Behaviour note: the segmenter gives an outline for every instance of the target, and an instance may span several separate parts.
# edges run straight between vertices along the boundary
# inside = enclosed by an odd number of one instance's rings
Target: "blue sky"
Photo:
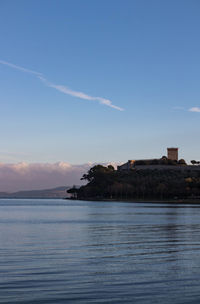
[[[200,23],[200,2],[196,0],[170,0],[166,1],[154,0],[121,1],[73,0],[13,1],[0,0],[0,60],[43,74],[45,81],[40,80],[37,75],[14,68],[5,64],[0,63],[0,104],[1,110],[0,129],[1,137],[0,162],[52,163],[61,161],[76,164],[91,162],[121,162],[131,159],[158,157],[166,154],[166,148],[171,146],[180,147],[180,156],[187,160],[200,159],[199,129],[200,125],[200,55],[200,41],[199,37]],[[100,100],[91,100],[76,97],[77,92],[81,92],[91,97],[99,97],[124,110],[113,108],[108,104],[102,104]],[[62,86],[73,91],[71,95],[62,92],[55,86]]]

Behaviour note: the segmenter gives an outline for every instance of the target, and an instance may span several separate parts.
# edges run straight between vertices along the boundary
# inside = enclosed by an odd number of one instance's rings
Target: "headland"
[[[128,162],[117,167],[117,171],[112,165],[107,166],[97,165],[91,168],[87,173],[83,175],[82,180],[87,180],[87,184],[79,188],[74,187],[68,190],[73,199],[88,200],[109,200],[144,201],[153,202],[200,203],[200,166],[198,161],[191,161],[194,165],[188,165],[184,159],[178,159],[178,148],[168,148],[168,155],[157,159],[129,160]]]

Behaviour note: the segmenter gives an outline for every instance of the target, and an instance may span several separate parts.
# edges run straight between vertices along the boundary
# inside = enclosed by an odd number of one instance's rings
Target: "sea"
[[[200,205],[185,204],[185,205],[162,203],[164,204],[154,203],[75,201],[56,199],[34,199],[0,199],[0,303],[40,304],[79,303],[146,303],[150,304],[161,303],[200,303]]]

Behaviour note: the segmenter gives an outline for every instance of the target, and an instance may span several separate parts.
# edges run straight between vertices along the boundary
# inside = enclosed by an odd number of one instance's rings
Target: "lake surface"
[[[0,303],[44,303],[149,303],[200,303],[200,206],[138,203],[100,202],[87,202],[56,200],[0,200]]]

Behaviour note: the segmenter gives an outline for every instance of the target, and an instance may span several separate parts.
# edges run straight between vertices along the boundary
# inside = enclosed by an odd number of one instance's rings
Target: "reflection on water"
[[[200,303],[200,206],[137,203],[101,202],[80,202],[56,200],[0,200],[0,303],[116,303]]]

